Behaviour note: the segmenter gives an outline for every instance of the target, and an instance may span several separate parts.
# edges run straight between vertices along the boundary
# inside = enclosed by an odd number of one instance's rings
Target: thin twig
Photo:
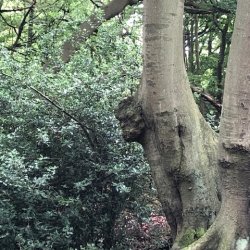
[[[95,5],[97,8],[101,8],[101,5],[98,5],[94,0],[90,0],[94,6]]]
[[[26,10],[30,8],[31,7],[24,7],[24,8],[10,9],[1,9],[0,12],[1,13],[16,12]]]
[[[48,97],[35,88],[31,86],[30,85],[30,89],[50,103],[51,105],[55,107],[67,116],[77,123],[81,128],[84,133],[90,144],[92,149],[95,150],[96,148],[96,147],[90,135],[89,131],[92,131],[93,133],[93,129],[90,128],[85,125],[85,124],[78,120],[78,119],[68,112],[62,107],[57,104],[52,100]]]
[[[1,18],[2,18],[6,25],[12,28],[13,30],[14,28],[14,30],[17,35],[16,27],[9,23],[1,13],[0,14]]]

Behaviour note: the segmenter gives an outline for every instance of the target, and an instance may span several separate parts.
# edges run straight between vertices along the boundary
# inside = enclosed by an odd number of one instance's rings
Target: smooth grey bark
[[[217,177],[217,148],[218,142],[215,134],[205,121],[195,104],[187,78],[183,60],[183,20],[184,0],[144,0],[144,65],[142,82],[137,94],[134,98],[130,98],[122,102],[117,112],[117,117],[121,122],[125,139],[140,142],[144,149],[146,157],[151,167],[152,173],[164,211],[171,227],[173,239],[183,245],[188,232],[200,228],[206,230],[211,224],[219,208],[219,201],[218,197],[219,189]]]
[[[144,68],[142,82],[137,95],[122,102],[117,112],[117,116],[121,123],[126,140],[139,141],[144,147],[145,154],[150,164],[161,202],[172,230],[175,241],[173,249],[198,250],[250,250],[250,142],[250,49],[250,1],[238,0],[237,15],[225,84],[224,101],[219,142],[200,114],[191,94],[183,65],[182,30],[183,1],[159,0],[145,0],[144,33]],[[194,234],[198,228],[210,229],[202,237],[189,246],[190,232]],[[219,214],[210,227],[210,220],[218,212],[219,203],[217,193],[220,188],[217,181],[218,174],[220,174],[222,203]]]
[[[189,250],[212,250],[216,249],[221,250],[250,250],[250,152],[250,69],[250,29],[250,1],[238,0],[238,4],[236,16],[236,21],[233,36],[226,77],[225,84],[222,118],[220,129],[219,152],[220,172],[222,183],[222,205],[218,216],[212,226],[203,237],[192,245],[184,249]]]

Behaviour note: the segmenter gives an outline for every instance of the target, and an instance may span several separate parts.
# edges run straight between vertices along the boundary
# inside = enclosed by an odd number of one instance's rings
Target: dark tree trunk
[[[199,20],[198,15],[195,15],[195,19],[194,23],[195,29],[195,51],[196,67],[196,73],[199,73],[200,69],[200,61],[199,40],[199,33],[198,35],[199,29]]]
[[[217,67],[217,76],[218,82],[221,86],[223,78],[224,71],[223,73],[224,68],[225,56],[227,41],[227,37],[229,25],[231,21],[231,20],[230,16],[228,16],[226,24],[224,26],[222,30],[221,28],[221,42],[219,55],[219,59]]]

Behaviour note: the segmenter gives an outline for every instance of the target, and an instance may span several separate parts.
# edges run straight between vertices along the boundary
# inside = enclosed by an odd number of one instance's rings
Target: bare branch
[[[185,12],[192,14],[213,14],[218,13],[223,14],[227,14],[231,13],[231,11],[227,9],[224,9],[220,7],[216,4],[212,3],[208,5],[200,6],[200,3],[195,3],[192,1],[186,1],[185,4]]]
[[[64,43],[63,48],[62,58],[64,62],[69,62],[71,56],[75,54],[75,52],[79,50],[80,46],[81,43],[97,31],[98,28],[102,23],[103,22],[95,13],[89,17],[89,20],[84,22],[79,25],[79,30],[76,31],[72,36],[72,38]],[[102,18],[107,21],[114,17],[123,11],[127,6],[137,4],[137,3],[143,1],[141,0],[113,0],[108,4],[100,8],[103,10],[103,14]]]
[[[196,87],[191,85],[192,92],[195,92],[199,94],[207,101],[217,109],[217,111],[221,112],[222,106],[222,104],[217,101],[216,99],[209,94],[205,92],[202,88]]]
[[[98,8],[99,8],[103,5],[98,5],[94,0],[90,0],[92,4],[96,6]]]
[[[16,12],[23,11],[28,9],[31,7],[24,7],[24,8],[10,9],[1,9],[0,12],[1,13]]]
[[[13,49],[18,46],[18,43],[22,35],[23,30],[26,23],[27,23],[26,20],[29,15],[32,11],[33,8],[36,3],[36,0],[33,0],[33,1],[32,5],[28,8],[28,10],[25,14],[18,28],[17,36],[15,41],[11,47]]]
[[[6,25],[13,29],[14,29],[14,30],[17,35],[16,27],[9,23],[1,13],[0,14],[1,18],[2,18]]]

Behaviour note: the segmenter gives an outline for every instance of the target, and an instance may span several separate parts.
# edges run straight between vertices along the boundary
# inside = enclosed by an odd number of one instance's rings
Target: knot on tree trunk
[[[124,139],[129,142],[134,142],[132,141],[140,142],[145,129],[145,123],[143,117],[142,108],[132,95],[131,96],[121,101],[118,107],[115,111],[115,115],[118,120],[120,121],[120,125],[122,129]]]

